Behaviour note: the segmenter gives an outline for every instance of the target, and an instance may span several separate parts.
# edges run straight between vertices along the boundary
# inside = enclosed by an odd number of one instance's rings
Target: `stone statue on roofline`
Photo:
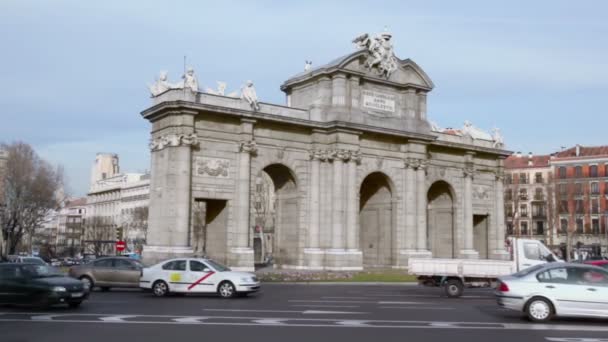
[[[504,146],[504,139],[499,128],[495,128],[492,130],[493,134],[492,133],[493,147],[495,148],[503,148]]]
[[[394,55],[393,46],[391,40],[392,34],[385,29],[385,31],[374,36],[371,36],[366,33],[355,38],[352,42],[356,45],[358,49],[362,49],[367,50],[369,54],[364,64],[371,71],[375,66],[380,74],[388,79],[393,72],[397,69],[398,65],[396,57]]]
[[[192,67],[188,67],[188,68],[186,72],[182,77],[183,81],[181,87],[179,88],[185,88],[189,89],[193,92],[198,92],[198,81],[195,75],[194,70]]]
[[[260,109],[256,92],[252,81],[248,80],[246,83],[241,89],[241,99],[242,99],[248,102],[251,107],[254,111],[259,111]]]
[[[153,97],[157,96],[166,91],[170,89],[174,89],[178,87],[175,86],[168,82],[168,75],[167,71],[160,71],[159,76],[159,77],[154,84],[148,86],[150,92]]]
[[[488,133],[474,126],[473,125],[470,121],[466,120],[462,129],[461,130],[463,136],[468,136],[475,140],[482,140],[493,141],[493,140],[492,136]]]

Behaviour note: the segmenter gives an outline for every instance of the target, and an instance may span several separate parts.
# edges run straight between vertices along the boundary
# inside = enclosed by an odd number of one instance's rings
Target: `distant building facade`
[[[145,243],[148,211],[150,176],[145,173],[119,173],[118,155],[113,154],[98,154],[92,169],[92,182],[87,196],[86,225],[86,242],[89,252],[93,249],[101,249],[100,254],[110,254],[114,252],[114,242],[122,235],[122,239],[126,241],[128,249],[132,251]]]
[[[576,255],[591,255],[608,254],[608,146],[588,147],[578,145],[551,155],[539,156],[523,156],[516,154],[506,159],[505,164],[506,175],[505,180],[505,216],[508,235],[516,236],[530,236],[544,241],[550,246],[561,249],[564,254],[568,243]]]

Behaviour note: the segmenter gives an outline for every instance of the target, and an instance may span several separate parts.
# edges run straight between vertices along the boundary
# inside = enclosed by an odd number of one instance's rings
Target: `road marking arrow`
[[[118,315],[116,316],[102,317],[99,319],[105,322],[112,322],[114,323],[127,322],[123,320],[125,319],[128,318],[138,317],[134,315]]]
[[[59,315],[41,315],[37,316],[33,316],[32,315],[31,320],[42,321],[48,321],[52,320],[52,318],[57,316]]]
[[[188,323],[192,324],[201,323],[201,320],[204,320],[208,318],[206,317],[184,317],[180,318],[176,318],[172,320],[179,323]]]
[[[285,320],[283,319],[262,319],[258,320],[253,320],[253,322],[261,324],[276,325],[282,325],[286,323],[282,322]]]

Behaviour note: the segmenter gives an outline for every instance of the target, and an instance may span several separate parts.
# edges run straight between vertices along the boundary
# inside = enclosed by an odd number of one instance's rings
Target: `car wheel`
[[[169,292],[168,284],[161,280],[154,282],[152,289],[155,296],[160,297],[166,296]]]
[[[68,305],[69,307],[74,309],[79,307],[80,306],[82,302],[80,301],[76,302],[69,302]]]
[[[456,298],[460,297],[463,293],[464,289],[464,285],[460,279],[450,279],[446,282],[445,287],[445,294],[450,298]]]
[[[533,298],[527,303],[526,308],[526,313],[529,319],[534,322],[542,323],[551,320],[553,313],[553,307],[551,303],[547,299],[538,297],[537,298]]]
[[[231,298],[235,296],[236,294],[236,290],[234,286],[231,282],[227,281],[224,281],[219,285],[218,290],[219,295],[224,298]]]
[[[89,290],[92,291],[94,286],[94,282],[93,281],[90,277],[86,276],[83,276],[79,278],[79,279],[83,284],[86,288],[88,285]]]

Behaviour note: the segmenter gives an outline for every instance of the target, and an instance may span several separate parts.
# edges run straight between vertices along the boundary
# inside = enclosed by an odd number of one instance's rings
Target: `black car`
[[[31,304],[43,306],[48,306],[56,304],[67,304],[73,308],[78,307],[89,295],[89,289],[79,280],[68,277],[55,268],[43,265],[2,263],[0,266],[0,304]]]

